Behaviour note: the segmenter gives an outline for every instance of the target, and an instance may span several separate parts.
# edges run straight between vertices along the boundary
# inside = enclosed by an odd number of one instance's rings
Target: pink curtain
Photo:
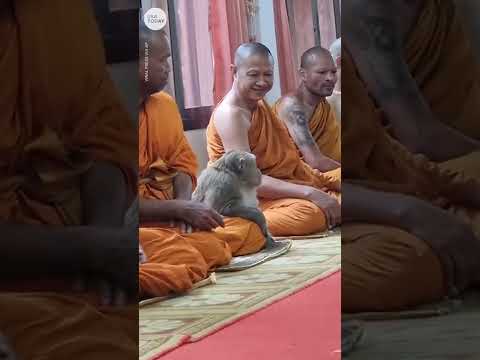
[[[289,0],[293,13],[293,17],[294,27],[292,33],[294,36],[294,40],[296,55],[296,60],[298,65],[301,56],[305,51],[314,46],[315,46],[314,27],[313,23],[312,6],[311,0]]]
[[[280,76],[281,91],[282,95],[292,91],[297,88],[299,80],[298,77],[298,70],[300,66],[300,58],[304,51],[316,45],[315,42],[311,1],[309,0],[274,0],[274,8],[276,35]]]
[[[277,43],[281,90],[282,95],[292,91],[298,86],[298,71],[300,64],[300,57],[306,50],[316,45],[315,40],[311,0],[273,0],[275,19],[276,39]],[[333,0],[318,0],[321,45],[328,48],[335,39],[335,21]]]
[[[335,40],[336,38],[336,33],[335,16],[333,0],[318,0],[318,8],[319,26],[320,32],[321,42],[321,46],[328,49]]]
[[[184,94],[184,104],[186,109],[198,107],[213,106],[213,97],[211,89],[213,88],[213,72],[212,45],[208,30],[208,0],[176,0],[175,4],[176,10],[176,26],[180,56],[182,83]]]
[[[296,88],[298,83],[297,64],[291,32],[287,11],[287,6],[285,0],[274,0],[274,11],[276,35],[280,78],[281,93],[284,94],[292,91]]]
[[[241,44],[248,41],[247,14],[244,0],[209,0],[209,24],[213,54],[214,62],[213,101],[216,105],[225,95],[231,87],[233,81],[233,77],[231,67],[235,50]]]

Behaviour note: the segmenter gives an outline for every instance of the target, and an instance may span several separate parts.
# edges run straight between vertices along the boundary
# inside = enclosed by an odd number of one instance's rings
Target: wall
[[[258,0],[257,26],[256,24],[257,32],[257,41],[262,43],[268,47],[274,57],[275,62],[274,85],[271,91],[267,94],[266,99],[272,105],[281,95],[280,80],[278,62],[274,20],[273,0]]]

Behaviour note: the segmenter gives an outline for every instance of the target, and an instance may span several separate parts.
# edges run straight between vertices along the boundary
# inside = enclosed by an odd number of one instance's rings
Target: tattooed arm
[[[279,116],[285,124],[292,138],[303,156],[305,162],[314,168],[324,172],[338,168],[340,164],[322,154],[317,145],[309,129],[309,118],[311,114],[308,114],[303,104],[293,97],[287,96],[279,105]]]
[[[410,25],[405,29],[405,16],[400,16],[394,6],[398,6],[398,2],[387,2],[383,0],[371,0],[367,2],[359,0],[345,1],[344,11],[344,44],[352,56],[359,72],[369,91],[377,103],[384,111],[398,140],[414,153],[422,153],[434,161],[444,161],[479,149],[479,143],[442,123],[436,119],[411,74],[403,56],[403,42]],[[442,146],[434,145],[442,142]]]

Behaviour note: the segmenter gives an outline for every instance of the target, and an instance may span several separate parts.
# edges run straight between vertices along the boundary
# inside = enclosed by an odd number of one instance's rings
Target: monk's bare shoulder
[[[251,124],[251,112],[247,110],[226,102],[224,102],[215,110],[214,121],[215,126],[224,144],[225,149],[236,149],[249,151],[248,134]]]
[[[220,125],[227,125],[231,127],[241,126],[244,127],[250,127],[251,112],[247,110],[231,104],[227,103],[222,103],[215,111],[215,118],[214,116],[216,126]]]
[[[344,28],[343,37],[348,44],[347,47],[352,49],[373,50],[385,53],[400,52],[407,35],[415,24],[422,5],[420,1],[398,0],[387,1],[381,0],[369,0],[368,2],[361,0],[350,0],[342,4],[342,11],[345,15],[342,19],[342,25]]]
[[[403,49],[407,34],[415,24],[418,14],[418,5],[414,6],[405,0],[395,0],[391,1],[374,0],[366,2],[359,0],[351,0],[345,3],[345,15],[342,19],[342,29],[346,29],[342,33],[343,43],[351,54],[353,58],[360,75],[377,101],[385,100],[397,96],[399,92],[405,92],[413,86],[413,80],[410,75],[404,56]]]
[[[380,0],[374,0],[366,2],[361,0],[351,0],[346,2],[344,7],[342,3],[342,11],[345,14],[342,26],[344,26],[345,30],[342,36],[349,50],[353,51],[360,50],[366,51],[371,50],[379,50],[383,52],[390,52],[399,48],[401,39],[394,16],[395,12],[388,5],[393,3]]]

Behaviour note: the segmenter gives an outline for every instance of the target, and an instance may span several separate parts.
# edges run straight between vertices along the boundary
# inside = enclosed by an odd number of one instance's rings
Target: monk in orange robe
[[[336,66],[337,72],[337,81],[334,89],[332,95],[328,96],[327,100],[333,108],[335,112],[336,119],[341,123],[341,52],[342,54],[341,38],[337,38],[331,45],[329,49],[330,52]]]
[[[342,307],[344,312],[402,310],[409,307],[440,300],[447,296],[456,296],[463,291],[480,284],[480,263],[477,258],[480,251],[480,184],[461,173],[447,172],[423,156],[413,154],[390,136],[381,123],[382,113],[378,111],[368,95],[365,83],[358,78],[352,65],[353,60],[349,51],[344,51],[343,76],[344,94],[359,94],[348,99],[348,106],[344,106],[342,124],[343,160],[342,164],[343,178],[342,190],[344,194],[342,210]]]
[[[124,214],[135,192],[137,144],[135,126],[120,101],[106,68],[102,45],[93,12],[88,1],[39,0],[3,1],[0,5],[0,70],[2,74],[0,89],[0,117],[2,125],[0,172],[0,211],[1,255],[0,333],[4,334],[20,359],[130,359],[137,355],[138,339],[138,315],[136,303],[127,306],[125,298],[130,291],[136,301],[137,279],[137,230],[122,227]],[[78,278],[87,288],[73,291]]]
[[[191,289],[194,283],[205,278],[209,272],[219,266],[228,264],[233,255],[243,255],[259,251],[264,246],[265,240],[257,224],[238,218],[222,218],[217,212],[203,204],[191,200],[192,191],[196,185],[197,163],[195,156],[185,136],[179,111],[173,99],[166,92],[160,91],[167,83],[169,69],[167,60],[170,54],[167,38],[163,32],[152,32],[141,26],[141,39],[143,44],[148,43],[149,58],[148,67],[141,61],[143,93],[147,96],[141,102],[139,121],[139,182],[138,191],[140,202],[140,241],[146,260],[140,265],[139,274],[140,297],[161,296],[171,293],[181,293]],[[145,76],[145,69],[148,74],[148,82]]]
[[[273,235],[303,235],[323,231],[330,227],[337,225],[340,221],[340,168],[324,173],[311,167],[301,159],[297,149],[284,125],[274,114],[262,97],[273,87],[273,59],[269,51],[264,45],[257,43],[248,43],[240,46],[236,51],[234,73],[234,82],[232,88],[215,110],[207,129],[207,149],[211,163],[228,151],[234,149],[251,152],[256,155],[257,165],[263,174],[262,183],[258,190],[260,205],[266,217],[269,229]]]
[[[420,153],[447,168],[468,170],[472,176],[480,179],[480,170],[468,167],[465,162],[474,163],[480,161],[480,127],[478,123],[480,112],[477,102],[480,97],[480,66],[474,55],[465,25],[458,7],[452,0],[428,0],[420,2],[397,0],[388,3],[380,0],[375,0],[365,5],[358,1],[348,2],[345,7],[345,45],[354,60],[348,64],[355,69],[355,75],[365,83],[371,101],[382,115],[380,120],[393,136],[414,153]],[[353,93],[347,96],[359,96]]]
[[[285,124],[293,140],[297,146],[305,162],[314,168],[324,172],[338,168],[341,155],[341,141],[340,128],[331,105],[327,102],[326,97],[332,95],[337,80],[336,75],[337,70],[330,52],[319,45],[308,50],[302,55],[300,73],[301,83],[295,91],[280,98],[274,106],[274,112]]]

